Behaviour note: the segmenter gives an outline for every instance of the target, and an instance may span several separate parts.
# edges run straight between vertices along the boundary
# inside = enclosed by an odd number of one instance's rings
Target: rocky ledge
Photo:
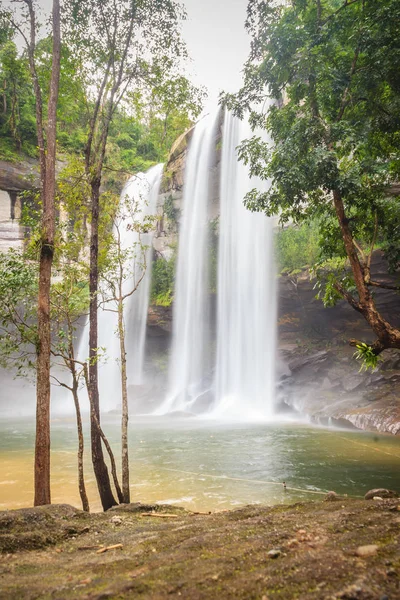
[[[322,350],[299,355],[305,348],[281,350],[281,356],[287,370],[281,377],[279,388],[281,401],[303,414],[307,414],[312,420],[322,424],[332,423],[344,426],[350,426],[370,431],[378,431],[382,433],[400,434],[400,404],[398,400],[400,396],[400,356],[397,352],[387,353],[386,359],[381,362],[377,371],[372,373],[358,372],[358,366],[353,357],[354,350],[344,346],[339,349]]]
[[[375,337],[366,322],[344,300],[332,308],[324,308],[322,302],[315,298],[314,282],[309,279],[307,271],[295,276],[284,276],[279,278],[279,309],[280,396],[282,401],[318,422],[325,423],[332,421],[366,430],[400,434],[400,351],[386,351],[382,355],[375,372],[360,371],[360,365],[354,358],[354,349],[348,345],[348,340],[352,338],[371,343]],[[400,308],[399,295],[389,290],[378,289],[375,294],[377,304],[383,315],[396,326],[400,327]],[[376,280],[387,282],[395,281],[398,275],[388,276],[384,257],[380,251],[373,255],[372,269]]]
[[[66,505],[0,512],[0,598],[10,600],[45,598],[93,600],[143,598],[155,600],[181,597],[188,600],[224,598],[269,600],[342,599],[380,600],[400,597],[400,503],[397,499],[352,500],[329,496],[330,502],[301,503],[271,507],[250,506],[229,512],[197,514],[169,506],[125,505],[103,514],[87,514]]]

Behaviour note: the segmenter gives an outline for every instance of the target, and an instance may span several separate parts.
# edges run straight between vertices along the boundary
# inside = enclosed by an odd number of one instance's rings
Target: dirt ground
[[[193,514],[172,506],[127,505],[105,513],[89,515],[66,505],[0,512],[0,596],[1,600],[46,599],[78,599],[93,600],[142,598],[155,600],[168,598],[197,599],[256,599],[260,600],[291,599],[336,599],[391,600],[400,599],[400,500],[343,500],[269,507],[251,506],[232,511],[209,514]]]

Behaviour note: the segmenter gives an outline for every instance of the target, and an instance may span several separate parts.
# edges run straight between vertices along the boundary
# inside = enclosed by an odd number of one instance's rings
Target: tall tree
[[[90,277],[89,394],[91,401],[91,438],[93,466],[103,508],[107,510],[116,503],[111,487],[107,468],[103,454],[98,424],[100,420],[100,407],[98,381],[98,331],[99,235],[100,201],[103,172],[106,162],[106,151],[111,121],[120,104],[124,102],[124,97],[132,87],[146,84],[152,69],[151,61],[165,57],[173,58],[184,53],[178,30],[178,21],[183,16],[179,4],[172,0],[159,1],[155,0],[72,0],[65,6],[67,41],[74,55],[82,55],[82,64],[88,89],[92,89],[91,115],[85,150],[86,173],[91,191]],[[171,61],[165,61],[169,69]]]
[[[54,251],[56,175],[56,144],[57,104],[59,89],[61,43],[60,20],[60,0],[53,0],[52,11],[52,62],[46,120],[44,116],[43,92],[39,81],[36,62],[37,30],[37,7],[33,0],[18,0],[16,10],[7,14],[11,24],[21,35],[25,43],[34,92],[36,109],[36,128],[39,156],[42,212],[40,240],[38,304],[37,375],[37,397],[34,485],[35,494],[34,505],[40,505],[51,503],[50,486],[50,355],[51,351],[50,296],[51,273]]]
[[[253,37],[251,55],[246,65],[244,86],[236,96],[227,95],[224,100],[240,117],[248,110],[252,126],[268,129],[270,142],[257,135],[243,144],[240,152],[242,159],[249,164],[251,173],[272,182],[268,191],[260,193],[254,190],[245,198],[247,207],[270,215],[278,213],[283,221],[290,219],[299,222],[317,217],[322,221],[321,250],[323,258],[344,257],[351,270],[330,271],[325,279],[323,295],[329,305],[342,297],[365,318],[375,335],[375,340],[368,344],[352,340],[359,350],[359,356],[374,366],[380,353],[387,348],[400,348],[400,330],[391,324],[378,307],[372,290],[380,287],[400,291],[397,285],[374,279],[371,273],[371,257],[378,240],[385,244],[390,268],[397,269],[400,259],[397,220],[400,216],[399,201],[390,197],[390,187],[400,176],[399,134],[400,130],[400,40],[398,34],[400,4],[395,0],[310,0],[277,3],[272,0],[249,0],[247,26]]]

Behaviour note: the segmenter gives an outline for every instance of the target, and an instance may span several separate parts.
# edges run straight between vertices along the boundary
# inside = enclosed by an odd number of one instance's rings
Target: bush
[[[280,272],[289,272],[311,266],[316,262],[319,256],[319,228],[317,220],[297,226],[293,225],[279,230],[276,239],[276,251],[278,266]]]
[[[175,249],[173,255],[170,260],[167,260],[162,257],[158,257],[153,263],[152,275],[151,302],[158,306],[170,306],[173,300],[174,286],[176,255]]]

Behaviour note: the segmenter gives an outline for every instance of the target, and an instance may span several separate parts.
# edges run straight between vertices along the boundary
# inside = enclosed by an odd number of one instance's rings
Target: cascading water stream
[[[218,267],[217,332],[217,351],[215,377],[215,399],[212,415],[232,418],[251,419],[270,418],[274,410],[276,337],[276,277],[273,255],[273,234],[272,221],[262,213],[252,213],[244,207],[243,200],[247,192],[254,188],[261,190],[266,186],[265,182],[249,178],[248,169],[238,158],[237,147],[243,139],[250,138],[252,134],[250,127],[226,111],[224,120],[223,131],[220,188],[220,210]]]
[[[215,136],[218,113],[201,120],[196,126],[191,140],[186,164],[183,203],[183,215],[181,220],[175,290],[172,350],[169,369],[169,386],[166,400],[157,412],[163,414],[173,411],[190,410],[195,402],[207,391],[206,375],[210,368],[209,347],[209,326],[210,320],[208,262],[208,241],[209,233],[208,210],[210,191],[210,169],[215,153]]]
[[[272,221],[260,213],[252,213],[243,206],[244,197],[252,188],[265,189],[266,183],[249,177],[247,168],[238,158],[237,147],[242,140],[252,136],[251,128],[226,112],[223,129],[220,175],[220,200],[217,301],[216,357],[213,338],[209,334],[211,329],[210,296],[210,280],[208,276],[210,215],[209,208],[210,190],[209,182],[210,166],[216,150],[215,129],[215,117],[200,122],[196,127],[190,144],[185,174],[182,222],[180,232],[173,325],[172,357],[170,363],[168,396],[157,414],[181,411],[223,418],[258,420],[271,418],[274,408],[276,329],[276,280],[273,256]]]
[[[144,382],[144,364],[147,317],[149,303],[152,268],[152,242],[154,235],[154,227],[147,233],[142,233],[141,242],[146,248],[145,262],[146,266],[145,274],[137,290],[128,300],[126,308],[127,344],[127,356],[132,358],[129,363],[128,374],[128,383],[139,385]],[[164,165],[160,164],[151,169],[145,174],[146,184],[142,193],[144,205],[141,214],[142,220],[147,216],[155,215]],[[132,195],[135,197],[135,190]]]
[[[152,255],[152,241],[154,230],[140,236],[131,225],[131,220],[127,214],[122,221],[119,230],[122,250],[129,248],[133,249],[139,244],[146,247],[145,254],[146,272],[136,291],[125,301],[124,314],[126,329],[126,341],[128,384],[142,384],[144,375],[143,371],[145,348],[145,337],[151,277]],[[117,333],[117,314],[100,308],[98,315],[99,347],[105,349],[106,360],[99,360],[99,384],[102,406],[106,409],[113,409],[120,403],[121,395],[119,339]],[[121,194],[121,203],[128,197],[128,202],[135,202],[137,207],[135,217],[139,221],[143,222],[146,217],[155,214],[162,175],[163,165],[152,167],[146,174],[140,173],[131,178],[125,186]],[[137,255],[133,260],[134,264],[131,269],[131,278],[124,283],[127,291],[134,287],[134,282],[140,278],[143,262]],[[78,354],[81,360],[85,360],[88,355],[89,324],[87,322],[79,345]],[[116,308],[110,305],[105,308]]]

